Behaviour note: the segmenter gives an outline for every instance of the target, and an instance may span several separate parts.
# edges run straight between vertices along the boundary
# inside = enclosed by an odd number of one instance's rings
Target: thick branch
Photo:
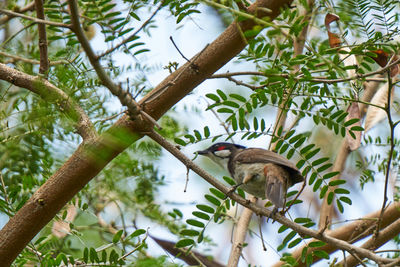
[[[28,90],[39,95],[43,99],[57,105],[61,111],[65,112],[69,118],[75,122],[77,131],[85,141],[86,140],[92,138],[97,135],[89,118],[83,109],[79,105],[75,103],[71,97],[66,94],[61,90],[46,80],[36,76],[32,76],[9,67],[4,64],[0,63],[0,79],[8,82],[14,85]]]
[[[400,231],[400,219],[395,220],[392,224],[381,231],[380,231],[378,236],[377,238],[373,237],[372,237],[361,246],[363,248],[373,251],[380,247],[398,235]],[[349,256],[342,262],[342,266],[355,266],[358,264],[358,260],[353,257],[354,256]],[[398,260],[396,264],[399,264]]]
[[[341,227],[331,231],[327,231],[327,234],[332,237],[351,243],[356,242],[374,233],[375,226],[378,219],[380,215],[380,210],[379,210],[367,215],[361,219],[345,225]],[[382,228],[386,227],[394,222],[400,218],[400,202],[395,202],[388,207],[385,212],[382,218]],[[321,247],[314,248],[310,246],[307,251],[310,253],[315,250],[322,250],[330,254],[338,250],[338,248],[329,244]],[[298,262],[300,267],[306,266],[306,264],[300,262],[301,255],[303,250],[307,245],[298,248],[291,254]],[[277,267],[285,264],[283,262],[279,262],[275,264],[274,263],[273,267]],[[320,260],[320,258],[314,258],[314,262]],[[315,239],[308,241],[311,242],[316,241]]]
[[[324,233],[307,228],[296,223],[277,213],[273,214],[271,211],[248,200],[243,198],[237,194],[231,193],[229,188],[224,185],[198,166],[173,145],[167,141],[160,135],[153,131],[147,134],[148,136],[158,143],[179,160],[188,168],[192,170],[212,185],[238,203],[250,209],[258,215],[261,215],[267,217],[271,217],[282,224],[292,229],[302,236],[309,236],[325,242],[334,247],[354,253],[362,257],[368,258],[379,264],[393,262],[393,259],[383,258],[378,256],[374,253],[366,249],[354,246],[342,240],[333,237]]]
[[[105,133],[88,144],[81,145],[65,164],[50,178],[46,182],[9,221],[0,232],[0,257],[4,264],[10,264],[27,244],[57,213],[60,209],[113,159],[131,144],[141,137],[140,132],[149,128],[149,123],[139,118],[132,122],[129,117],[125,116],[118,121]],[[174,105],[208,77],[224,65],[242,50],[246,45],[242,32],[252,28],[255,24],[253,20],[248,20],[238,23],[234,22],[211,44],[191,61],[197,66],[196,71],[189,67],[189,62],[170,75],[162,82],[139,103],[151,117],[158,119]],[[258,9],[257,16],[269,16],[271,20],[278,16],[282,8],[289,4],[292,0],[260,0],[249,7],[249,12],[254,14],[259,7],[265,7],[272,11],[267,14]]]
[[[253,212],[252,210],[246,208],[245,207],[240,215],[240,216],[236,225],[236,227],[233,238],[233,241],[229,258],[227,266],[238,266],[238,263],[243,249],[246,236]],[[254,203],[258,200],[256,199],[258,198],[252,197],[250,201]]]

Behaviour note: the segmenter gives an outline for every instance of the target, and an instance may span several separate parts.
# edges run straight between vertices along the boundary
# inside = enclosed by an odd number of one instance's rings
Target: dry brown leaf
[[[377,106],[373,106],[369,106],[367,110],[364,128],[366,132],[376,125],[377,123],[386,118],[387,114],[386,114],[385,110],[381,109],[386,107],[388,100],[388,82],[386,82],[380,87],[374,96],[371,100],[371,103],[375,105]],[[391,101],[390,106],[393,102],[393,98],[394,90],[391,90]],[[381,108],[375,107],[378,106],[383,107]]]
[[[384,67],[388,64],[389,60],[392,56],[388,54],[384,51],[381,49],[377,49],[379,50],[370,51],[377,55],[377,57],[371,57],[376,63],[382,67]],[[394,77],[399,74],[400,70],[398,63],[397,65],[391,67],[391,77]],[[398,56],[396,54],[391,61],[395,61],[398,60]]]
[[[348,114],[345,121],[347,121],[351,119],[359,119],[359,121],[347,127],[346,132],[346,139],[348,146],[351,151],[353,151],[359,148],[361,143],[361,131],[353,131],[353,134],[354,132],[356,138],[353,138],[353,136],[351,136],[348,129],[354,126],[361,126],[361,115],[358,103],[354,102],[348,107],[347,112]]]
[[[336,15],[334,14],[328,13],[325,18],[325,27],[327,28],[329,43],[331,48],[340,47],[342,42],[338,34],[332,32],[330,26],[331,22],[339,21],[340,18]],[[345,66],[351,66],[358,65],[357,59],[356,59],[355,55],[350,55],[350,49],[347,47],[346,47],[338,49],[341,51],[345,51],[348,53],[339,53],[339,57],[343,62]],[[357,74],[356,73],[355,69],[349,69],[346,71],[349,77],[353,77]]]
[[[328,13],[325,18],[325,25],[327,29],[329,42],[331,48],[338,47],[340,46],[341,42],[340,37],[335,33],[331,32],[330,25],[332,22],[340,20],[338,16],[334,14]]]
[[[66,217],[64,221],[58,220],[53,223],[52,232],[52,234],[58,238],[62,238],[66,236],[70,231],[70,227],[69,224],[74,221],[75,218],[77,214],[77,208],[73,205],[68,205],[67,208],[67,213]]]

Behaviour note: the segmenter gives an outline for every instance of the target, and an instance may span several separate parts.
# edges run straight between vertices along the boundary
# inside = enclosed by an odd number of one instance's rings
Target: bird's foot
[[[243,184],[241,183],[239,184],[233,185],[226,194],[227,197],[231,195],[232,193],[236,191],[237,188],[241,185]]]
[[[273,221],[271,222],[274,223],[275,221],[275,219],[273,218],[276,214],[278,211],[278,209],[275,205],[274,207],[270,214],[267,218],[267,224],[269,220],[271,217]]]

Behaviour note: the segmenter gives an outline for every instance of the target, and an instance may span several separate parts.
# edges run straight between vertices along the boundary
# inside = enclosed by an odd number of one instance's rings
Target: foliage
[[[196,144],[203,146],[210,142],[225,141],[250,143],[268,139],[273,150],[294,162],[306,179],[305,187],[289,189],[285,209],[296,224],[317,230],[318,213],[306,213],[310,206],[317,210],[324,201],[339,211],[339,219],[346,219],[356,205],[354,191],[363,191],[371,183],[388,180],[389,174],[397,181],[400,158],[400,142],[398,138],[399,112],[397,75],[392,77],[390,68],[383,70],[381,80],[390,77],[388,91],[396,92],[383,104],[363,99],[364,83],[375,78],[374,72],[395,61],[400,50],[400,43],[393,40],[399,37],[399,1],[338,0],[331,3],[323,1],[313,8],[312,19],[305,19],[298,8],[286,8],[273,24],[264,18],[256,28],[241,33],[248,41],[247,48],[237,56],[234,63],[247,69],[241,73],[228,72],[221,76],[236,84],[234,91],[226,83],[204,93],[209,105],[200,111],[221,121],[222,128],[207,120],[203,126],[185,124],[183,116],[199,116],[191,113],[181,114],[179,108],[171,110],[157,122],[162,128],[159,133],[176,144],[189,150]],[[213,225],[228,225],[237,221],[230,213],[239,205],[213,186],[194,204],[180,203],[172,205],[168,202],[177,201],[169,185],[173,178],[164,173],[162,151],[159,145],[147,138],[142,138],[117,157],[69,203],[76,210],[74,216],[66,206],[17,258],[15,266],[27,265],[58,266],[73,264],[100,264],[108,266],[181,266],[175,260],[153,251],[154,242],[147,242],[158,233],[154,228],[168,233],[175,246],[188,254],[195,249],[209,255],[220,239],[213,231]],[[2,81],[0,85],[0,214],[11,218],[40,187],[47,180],[53,175],[79,146],[83,139],[77,135],[74,122],[64,112],[60,104],[45,100],[38,95]],[[158,42],[153,33],[167,17],[172,17],[176,26],[185,28],[185,23],[199,17],[201,1],[179,0],[145,1],[80,0],[79,5],[82,25],[88,39],[102,43],[104,48],[96,52],[106,74],[136,99],[141,99],[154,87],[150,75],[162,69],[152,53],[150,42]],[[125,108],[118,104],[96,74],[75,33],[66,27],[46,25],[49,61],[53,63],[45,77],[77,103],[89,117],[98,133],[103,133],[125,114]],[[0,61],[27,74],[38,75],[41,52],[38,43],[38,27],[29,20],[15,18],[6,22],[0,50]],[[326,243],[301,234],[281,224],[274,234],[281,241],[275,248],[287,266],[296,266],[296,260],[291,253],[302,247],[300,261],[309,266],[318,259],[335,262],[336,258],[323,249]],[[345,173],[333,169],[337,151],[329,155],[325,144],[316,135],[323,130],[329,132],[328,141],[354,139],[362,132],[362,142]],[[361,117],[352,117],[347,108],[353,103],[375,106],[384,111],[386,122],[377,121],[372,130],[364,131]],[[47,20],[67,24],[71,23],[71,16],[67,1],[46,0],[44,9]],[[239,20],[248,20],[240,1],[207,2],[224,15]],[[323,21],[327,13],[337,13],[338,35],[342,41],[340,47],[331,47]],[[304,54],[297,54],[294,48],[304,29],[312,24],[320,34],[308,33]],[[271,113],[277,113],[276,121],[288,116],[286,124],[276,128]],[[18,11],[21,1],[8,1],[7,9]],[[64,222],[64,234],[56,234],[57,222]],[[234,186],[232,178],[221,175],[227,186]],[[346,64],[348,58],[356,58],[357,65]],[[310,9],[306,1],[300,0],[297,5]],[[384,66],[379,61],[381,54],[387,55]],[[307,190],[314,196],[311,202],[305,195]],[[121,63],[121,56],[129,59],[129,64]],[[245,198],[245,194],[239,187],[236,192]],[[394,200],[400,198],[394,186]],[[18,21],[18,30],[13,29],[14,21]],[[169,195],[161,196],[166,187]],[[36,12],[26,12],[33,18]],[[398,238],[391,243],[398,245]]]

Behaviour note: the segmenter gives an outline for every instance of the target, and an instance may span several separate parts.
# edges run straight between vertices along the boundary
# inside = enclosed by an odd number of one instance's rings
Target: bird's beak
[[[209,151],[207,150],[202,150],[195,152],[200,155],[208,155],[209,153]]]

